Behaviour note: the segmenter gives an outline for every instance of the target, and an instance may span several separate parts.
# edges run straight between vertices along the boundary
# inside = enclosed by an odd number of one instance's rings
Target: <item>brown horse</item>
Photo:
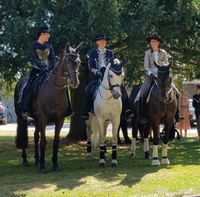
[[[160,161],[158,159],[158,148],[160,133],[160,123],[163,122],[164,124],[164,135],[162,139],[163,141],[162,155],[161,164],[169,164],[169,161],[167,157],[167,153],[168,143],[172,126],[174,122],[174,117],[177,110],[178,103],[175,91],[172,83],[172,79],[170,75],[171,73],[171,66],[172,62],[168,65],[164,66],[160,66],[155,64],[158,69],[158,74],[154,84],[152,88],[152,91],[145,109],[147,120],[148,118],[148,123],[144,124],[143,130],[144,134],[144,145],[145,157],[148,158],[149,152],[149,147],[148,136],[151,130],[153,130],[153,146],[152,161],[152,165],[160,165]],[[132,145],[133,156],[135,154],[136,140],[133,134]]]
[[[53,165],[53,170],[57,170],[58,166],[57,157],[59,142],[60,131],[63,125],[65,116],[67,110],[69,105],[66,93],[68,86],[67,86],[69,78],[70,82],[70,86],[73,88],[77,88],[79,84],[78,73],[80,63],[79,54],[79,50],[82,43],[76,48],[71,48],[68,42],[65,48],[63,53],[54,69],[47,80],[42,86],[39,90],[36,99],[31,103],[30,112],[31,116],[35,122],[35,131],[34,135],[35,149],[35,163],[39,168],[40,172],[45,172],[45,154],[46,140],[45,129],[48,122],[55,122],[55,130],[53,146],[53,155],[52,159]],[[28,165],[26,150],[25,150],[28,146],[28,139],[27,120],[22,119],[22,114],[21,103],[18,103],[19,98],[23,88],[28,79],[27,77],[22,77],[16,85],[15,90],[14,96],[15,110],[17,117],[17,129],[16,144],[17,148],[23,149],[22,150],[23,167]],[[38,149],[39,137],[40,139],[40,155]]]

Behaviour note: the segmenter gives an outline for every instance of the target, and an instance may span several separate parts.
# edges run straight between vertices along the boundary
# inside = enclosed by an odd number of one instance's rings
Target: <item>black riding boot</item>
[[[30,83],[27,83],[27,84],[23,92],[22,101],[22,115],[24,119],[27,119],[30,115]]]
[[[92,102],[90,97],[88,96],[86,96],[84,104],[84,108],[83,112],[82,117],[84,120],[88,120],[89,118],[89,113],[91,109],[91,102]]]
[[[141,124],[145,124],[149,121],[148,120],[145,116],[145,111],[146,113],[147,106],[145,100],[147,99],[141,98],[140,97],[139,104],[139,116],[140,118],[139,119]]]
[[[125,117],[127,120],[133,117],[134,116],[132,112],[129,99],[128,95],[127,90],[126,90],[124,85],[121,85],[122,102],[122,107],[125,112]]]

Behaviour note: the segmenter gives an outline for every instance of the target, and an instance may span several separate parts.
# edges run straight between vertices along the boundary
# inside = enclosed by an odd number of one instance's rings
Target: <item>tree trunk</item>
[[[72,110],[74,113],[71,117],[70,129],[68,134],[67,137],[69,139],[74,141],[85,140],[86,140],[86,127],[85,122],[81,117],[83,110],[83,106],[85,95],[85,87],[88,81],[88,68],[87,63],[83,63],[85,64],[81,64],[80,71],[79,69],[80,74],[79,76],[80,84],[78,88],[74,90],[70,89],[71,100]]]

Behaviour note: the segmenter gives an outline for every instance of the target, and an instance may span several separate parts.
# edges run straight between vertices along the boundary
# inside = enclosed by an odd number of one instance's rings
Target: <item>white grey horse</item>
[[[87,135],[88,139],[87,146],[87,156],[90,157],[91,155],[91,146],[92,144],[92,149],[99,146],[100,148],[100,154],[99,167],[105,167],[105,148],[106,150],[105,140],[107,131],[107,127],[110,121],[112,124],[112,167],[117,167],[117,133],[120,121],[120,116],[122,109],[121,92],[120,88],[124,77],[124,72],[122,67],[122,63],[118,62],[120,61],[115,59],[113,64],[108,64],[105,71],[103,79],[100,85],[97,90],[96,95],[94,102],[94,113],[90,113],[89,119],[86,123],[87,127]]]

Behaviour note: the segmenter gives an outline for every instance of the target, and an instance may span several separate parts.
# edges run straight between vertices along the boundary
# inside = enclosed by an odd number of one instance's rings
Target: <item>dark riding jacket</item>
[[[38,69],[41,71],[45,70],[53,70],[56,64],[56,60],[54,50],[52,45],[48,42],[42,45],[43,44],[38,43],[37,39],[36,41],[33,41],[31,46],[30,49],[30,55],[33,66],[33,68]]]
[[[195,114],[198,116],[200,113],[200,94],[194,94],[193,96],[193,100],[192,104],[195,109]]]
[[[88,64],[90,72],[95,76],[100,69],[107,66],[108,63],[114,59],[114,52],[112,50],[106,49],[103,51],[102,51],[98,48],[94,48],[89,51],[89,55]]]

